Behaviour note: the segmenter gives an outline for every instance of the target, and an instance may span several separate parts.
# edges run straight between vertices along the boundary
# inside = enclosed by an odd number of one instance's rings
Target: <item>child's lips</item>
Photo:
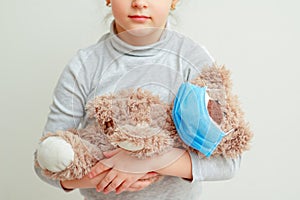
[[[133,20],[139,22],[144,22],[152,17],[141,15],[129,15],[128,17]]]

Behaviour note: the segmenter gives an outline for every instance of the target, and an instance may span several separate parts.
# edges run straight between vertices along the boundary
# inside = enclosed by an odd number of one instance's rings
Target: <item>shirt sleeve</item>
[[[59,130],[66,130],[70,128],[78,128],[80,122],[85,114],[85,103],[89,88],[87,88],[88,82],[87,76],[85,72],[84,65],[84,59],[82,54],[78,52],[65,68],[62,73],[54,90],[53,99],[52,105],[50,107],[50,111],[48,115],[46,123],[44,128],[43,135],[49,132],[55,132]],[[61,185],[59,180],[53,180],[46,178],[48,177],[43,176],[41,168],[35,167],[35,171],[39,178],[43,181],[55,187],[63,189]]]
[[[197,181],[212,181],[227,180],[233,177],[239,169],[241,160],[241,155],[234,159],[232,158],[225,158],[225,157],[221,155],[207,158],[199,156],[197,153],[193,152],[189,152],[190,154],[191,159],[192,163],[192,182]]]

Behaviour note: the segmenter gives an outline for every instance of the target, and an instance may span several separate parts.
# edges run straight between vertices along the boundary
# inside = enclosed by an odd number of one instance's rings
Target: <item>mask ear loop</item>
[[[233,128],[232,129],[226,132],[225,135],[226,136],[231,133],[235,131],[237,129]]]
[[[190,75],[191,71],[191,68],[188,68],[187,76],[186,77],[185,82],[188,82],[189,80]],[[202,79],[201,79],[203,86],[201,87],[205,87],[206,85],[205,81]],[[208,88],[207,90],[209,90]]]
[[[190,81],[189,80],[191,70],[192,69],[188,68],[187,77],[186,75],[185,82],[186,82]]]

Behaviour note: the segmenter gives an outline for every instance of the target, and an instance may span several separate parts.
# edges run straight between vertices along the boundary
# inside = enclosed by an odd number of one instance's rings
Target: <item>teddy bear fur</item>
[[[154,96],[151,92],[140,89],[135,90],[131,89],[127,90],[123,90],[115,94],[110,94],[97,97],[87,104],[86,109],[91,120],[89,125],[83,129],[60,131],[53,133],[49,133],[41,138],[41,142],[50,137],[60,137],[73,146],[74,158],[72,163],[65,169],[59,172],[53,172],[47,169],[42,169],[44,175],[52,179],[66,180],[77,179],[81,178],[89,172],[92,166],[105,157],[101,153],[116,148],[124,141],[139,147],[138,150],[131,151],[131,155],[141,159],[149,157],[154,157],[168,151],[174,147],[184,148],[190,151],[194,151],[200,155],[202,154],[194,149],[184,144],[177,133],[175,126],[172,119],[172,111],[173,103],[169,104],[162,102],[158,96]],[[230,77],[230,72],[223,66],[216,66],[209,67],[205,67],[198,76],[190,82],[199,86],[207,86],[209,95],[214,101],[210,101],[208,105],[209,114],[225,133],[228,132],[211,156],[222,155],[226,157],[234,158],[248,150],[252,136],[249,125],[245,120],[237,96],[232,94],[232,85]],[[36,158],[35,165],[40,166]]]

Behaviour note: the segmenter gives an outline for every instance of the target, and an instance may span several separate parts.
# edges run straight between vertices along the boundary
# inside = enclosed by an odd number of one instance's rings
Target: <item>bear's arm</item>
[[[84,71],[84,65],[82,64],[83,56],[79,52],[69,63],[64,69],[59,79],[53,94],[53,101],[50,107],[50,112],[48,116],[46,124],[44,128],[43,135],[49,132],[55,132],[59,130],[66,130],[72,128],[78,128],[79,124],[85,113],[85,109],[86,97],[88,92],[88,88],[86,88],[86,80]],[[62,188],[59,181],[47,179],[46,177],[41,174],[41,169],[35,166],[36,173],[40,179],[49,184],[59,188]]]

